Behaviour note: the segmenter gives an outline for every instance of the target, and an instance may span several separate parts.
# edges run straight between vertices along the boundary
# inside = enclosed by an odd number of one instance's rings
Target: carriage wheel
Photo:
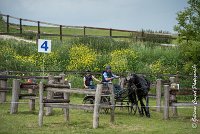
[[[108,97],[104,96],[101,98],[101,102],[99,103],[107,105],[110,104],[110,101]],[[102,108],[104,114],[105,112],[106,114],[109,113],[109,108]]]
[[[83,104],[94,104],[95,98],[92,96],[86,96],[83,100]],[[87,110],[83,110],[87,112],[89,111]]]
[[[94,104],[95,98],[93,97],[85,97],[83,101],[83,104]]]

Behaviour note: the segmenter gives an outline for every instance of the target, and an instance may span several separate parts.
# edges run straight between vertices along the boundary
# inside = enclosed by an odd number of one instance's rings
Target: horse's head
[[[126,81],[130,83],[136,83],[138,76],[134,73],[130,73],[132,74],[128,74],[127,78],[126,76]]]

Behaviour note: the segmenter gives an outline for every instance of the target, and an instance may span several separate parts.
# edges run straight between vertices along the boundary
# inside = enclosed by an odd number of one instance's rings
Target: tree
[[[183,62],[182,62],[184,70],[187,73],[191,72],[192,65],[195,64],[199,67],[198,68],[200,67],[200,61],[199,63],[200,55],[200,0],[188,0],[188,4],[189,6],[182,11],[180,11],[177,15],[177,19],[178,23],[174,28],[174,30],[178,32],[179,36],[178,41],[179,39],[180,47],[180,58],[181,58]]]
[[[180,41],[183,41],[183,39],[191,40],[196,41],[200,41],[200,0],[188,0],[188,2],[189,6],[182,11],[180,11],[177,15],[178,26],[177,24],[173,29],[179,33]]]

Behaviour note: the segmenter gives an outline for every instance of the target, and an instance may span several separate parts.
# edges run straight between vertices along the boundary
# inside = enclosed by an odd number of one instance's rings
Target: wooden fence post
[[[178,116],[177,106],[172,106],[172,115],[174,116]],[[175,102],[176,102],[176,95],[172,94],[171,97],[172,103]]]
[[[51,91],[47,91],[47,99],[53,99],[54,95],[55,94]],[[53,108],[51,107],[46,107],[46,115],[51,115],[52,114]],[[49,75],[48,78],[48,84],[53,84],[54,80],[54,76],[53,75]]]
[[[64,116],[65,122],[69,121],[69,108],[65,108],[63,109],[64,111]],[[70,94],[68,93],[64,93],[64,99],[69,100],[70,100]]]
[[[40,39],[40,21],[38,21],[38,34],[37,32],[38,36],[38,39]]]
[[[22,34],[22,18],[20,18],[20,34]]]
[[[109,88],[110,92],[111,92],[110,96],[111,108],[110,122],[113,123],[114,123],[114,119],[115,115],[114,111],[115,109],[115,100],[114,95],[115,97],[114,92],[113,84],[111,83],[108,84]]]
[[[86,33],[86,26],[84,26],[83,29],[84,31],[83,32],[85,37]]]
[[[63,108],[64,114],[64,118],[66,122],[69,121],[69,108]],[[61,84],[65,84],[65,74],[63,73],[60,74],[61,77],[60,82]],[[70,93],[63,93],[64,95],[64,99],[69,100],[70,100]]]
[[[60,41],[62,41],[62,25],[60,25]]]
[[[164,112],[163,116],[164,120],[167,120],[169,117],[169,85],[164,85]]]
[[[29,103],[29,109],[30,111],[34,111],[35,109],[35,98],[30,98]],[[28,89],[28,93],[33,94],[35,94],[36,93],[35,89]]]
[[[43,124],[43,118],[44,110],[43,97],[44,87],[42,82],[40,82],[39,87],[39,126],[41,127]]]
[[[9,33],[9,15],[7,15],[7,33]]]
[[[51,99],[50,100],[54,98],[54,92],[50,91],[47,91],[47,99]],[[47,107],[46,111],[46,115],[51,115],[53,110],[51,107]],[[50,87],[49,86],[49,88],[50,88]]]
[[[63,84],[65,83],[65,75],[66,74],[62,73],[59,75],[61,76],[60,83]]]
[[[7,79],[1,79],[0,82],[0,103],[6,102],[6,98],[7,84]],[[2,90],[2,91],[1,92],[1,90]]]
[[[95,97],[94,111],[93,116],[93,128],[98,128],[99,124],[99,112],[100,102],[101,98],[102,88],[103,85],[101,84],[97,84],[97,87]]]
[[[175,102],[176,104],[177,101],[176,96],[176,92],[178,89],[177,90],[176,78],[174,77],[170,77],[170,82],[171,84],[170,89],[171,87],[170,96],[170,101],[171,103]],[[172,114],[173,116],[177,116],[178,114],[177,110],[177,106],[172,106]]]
[[[109,32],[110,30],[110,37],[112,37],[112,29],[110,28]]]
[[[162,80],[161,79],[157,79],[156,82],[156,111],[159,112],[161,111],[161,89],[162,85],[161,87],[162,83]]]
[[[20,88],[20,80],[19,79],[15,79],[13,80],[12,95],[11,105],[10,114],[12,114],[17,113],[18,109],[19,96]]]

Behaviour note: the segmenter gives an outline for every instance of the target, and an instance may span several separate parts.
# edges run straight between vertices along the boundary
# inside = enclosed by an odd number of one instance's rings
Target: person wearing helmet
[[[118,78],[120,77],[112,73],[111,68],[110,64],[109,66],[108,64],[105,69],[105,71],[103,71],[102,76],[102,82],[111,82],[113,79]]]
[[[110,64],[109,66],[108,64],[102,74],[102,81],[104,85],[105,86],[109,86],[107,85],[110,81],[111,83],[113,79],[118,78],[120,77],[112,73],[111,68]],[[121,89],[121,87],[117,84],[113,84],[114,88],[114,92],[115,94],[119,92]]]
[[[86,74],[83,79],[84,87],[84,88],[89,89],[95,89],[95,86],[93,80],[97,81],[98,82],[102,82],[96,78],[92,75],[90,70],[86,70]]]

